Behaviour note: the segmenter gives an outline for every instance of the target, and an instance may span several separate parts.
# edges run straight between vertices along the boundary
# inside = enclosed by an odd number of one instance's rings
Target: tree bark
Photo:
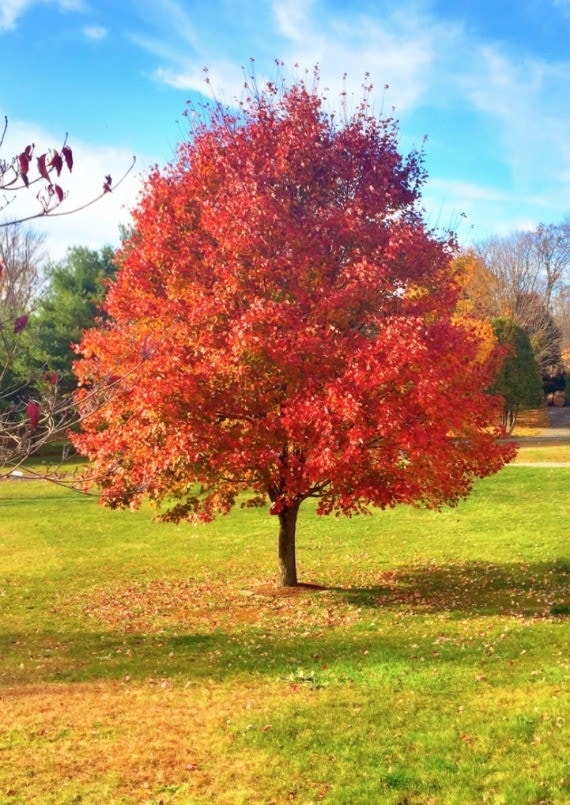
[[[296,526],[299,504],[295,506],[286,506],[279,515],[279,558],[281,582],[283,586],[297,586],[297,576],[295,546]]]

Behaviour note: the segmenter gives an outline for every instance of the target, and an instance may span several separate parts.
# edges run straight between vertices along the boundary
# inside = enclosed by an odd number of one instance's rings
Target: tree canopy
[[[40,271],[33,261],[4,260],[8,270],[0,277],[0,315],[6,310],[0,330],[0,469],[0,476],[8,475],[21,466],[24,459],[54,439],[65,439],[68,428],[77,423],[78,415],[72,398],[77,382],[71,365],[76,358],[74,347],[81,339],[83,329],[94,326],[100,313],[99,306],[106,289],[105,283],[115,272],[114,251],[106,246],[98,252],[82,247],[72,247],[63,262]],[[10,238],[11,243],[20,244],[18,253],[29,255],[29,243],[35,243],[33,236],[16,225],[0,230],[0,241]],[[10,282],[6,287],[2,283],[2,276],[7,276]],[[44,290],[39,294],[40,280]]]
[[[282,583],[296,585],[295,528],[301,502],[317,497],[319,514],[364,512],[371,505],[385,507],[403,502],[434,507],[454,503],[469,492],[474,479],[497,471],[513,453],[494,427],[502,401],[485,393],[497,368],[498,354],[492,350],[482,359],[478,336],[454,317],[459,290],[449,266],[454,240],[429,230],[418,207],[425,174],[421,153],[399,154],[396,121],[372,116],[366,97],[354,113],[335,118],[322,95],[301,80],[278,90],[271,84],[247,98],[236,113],[217,105],[206,120],[195,120],[172,165],[152,171],[134,217],[134,229],[119,255],[120,269],[106,300],[107,324],[85,335],[77,373],[89,399],[114,378],[120,378],[111,397],[102,396],[74,443],[93,460],[102,501],[109,506],[137,506],[145,496],[161,507],[164,520],[207,519],[229,511],[237,500],[249,505],[270,504],[270,512],[278,517]]]

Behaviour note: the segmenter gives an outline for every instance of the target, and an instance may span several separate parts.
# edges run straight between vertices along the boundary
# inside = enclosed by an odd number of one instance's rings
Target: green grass
[[[474,494],[459,506],[439,513],[404,508],[351,519],[318,518],[307,503],[300,512],[298,566],[305,587],[284,591],[276,586],[276,522],[266,511],[243,509],[202,528],[152,523],[149,512],[110,512],[89,498],[43,482],[1,482],[0,493],[0,802],[70,802],[385,803],[569,803],[570,773],[568,766],[568,660],[570,469],[506,467],[500,474],[477,484]]]

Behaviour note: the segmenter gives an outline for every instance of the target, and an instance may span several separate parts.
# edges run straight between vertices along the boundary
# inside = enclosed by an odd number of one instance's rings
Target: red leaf
[[[30,158],[26,150],[20,154],[18,158],[19,162],[19,166],[20,174],[23,180],[25,185],[28,186],[29,184],[28,175]]]
[[[26,413],[27,413],[32,431],[35,431],[38,427],[40,415],[40,408],[39,404],[35,401],[30,401],[26,407]]]
[[[59,152],[55,151],[51,161],[49,162],[50,166],[54,167],[56,171],[58,178],[61,172],[63,165],[63,160]]]
[[[49,184],[48,189],[50,195],[56,195],[60,204],[64,198],[64,193],[62,189],[59,185],[53,184]]]
[[[41,176],[47,181],[49,181],[49,174],[48,169],[46,165],[47,153],[43,153],[37,160],[37,164],[38,170]]]
[[[24,330],[28,323],[29,318],[26,314],[16,318],[14,322],[14,333],[17,334],[21,333]]]
[[[72,151],[70,147],[66,145],[62,149],[62,153],[67,167],[70,172],[72,171],[73,163],[73,156]]]

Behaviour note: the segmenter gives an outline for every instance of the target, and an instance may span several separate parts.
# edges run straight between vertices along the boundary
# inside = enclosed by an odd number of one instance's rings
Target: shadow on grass
[[[253,586],[244,602],[243,589],[228,587],[225,600],[208,599],[190,582],[173,584],[171,614],[161,598],[162,620],[147,630],[127,622],[123,630],[92,615],[83,628],[70,628],[62,616],[54,615],[52,628],[30,625],[28,631],[0,633],[0,686],[104,680],[144,681],[153,686],[209,680],[221,681],[247,675],[284,679],[304,667],[341,669],[350,676],[363,663],[392,670],[408,667],[419,654],[456,664],[479,663],[481,656],[481,617],[510,617],[523,626],[525,621],[536,621],[534,631],[546,641],[562,641],[552,624],[568,616],[570,560],[560,559],[554,562],[509,564],[474,563],[418,566],[385,571],[377,576],[378,583],[362,588],[322,588],[310,584],[291,590]],[[434,653],[434,641],[446,628],[452,636],[460,626],[461,635],[459,642]],[[145,595],[152,596],[152,583],[136,590],[137,607],[145,607]],[[184,589],[193,597],[191,614],[184,618]],[[472,640],[465,626],[455,622],[476,621]],[[520,655],[519,645],[513,647],[513,659]],[[169,581],[161,580],[161,595]],[[121,605],[126,606],[124,590]],[[211,608],[217,602],[218,612]]]
[[[53,501],[58,501],[60,504],[62,500],[62,495],[56,492],[52,494],[39,494],[36,496],[24,496],[0,497],[0,506],[2,509],[10,507],[20,509],[24,507],[33,507],[38,505],[38,502]],[[86,494],[77,490],[72,490],[75,494],[65,498],[65,505],[66,507],[73,503],[78,503],[83,504],[87,501],[93,501],[96,497],[91,494]],[[24,484],[28,483],[28,479],[15,482]],[[30,479],[34,484],[38,479]],[[0,484],[5,482],[0,478]]]
[[[490,616],[540,617],[565,614],[565,607],[570,604],[570,558],[560,558],[551,562],[498,564],[481,562],[446,564],[431,563],[426,565],[401,568],[381,573],[380,583],[372,586],[338,591],[343,598],[353,604],[373,608],[403,609],[412,614],[431,612],[446,613],[455,618]]]

